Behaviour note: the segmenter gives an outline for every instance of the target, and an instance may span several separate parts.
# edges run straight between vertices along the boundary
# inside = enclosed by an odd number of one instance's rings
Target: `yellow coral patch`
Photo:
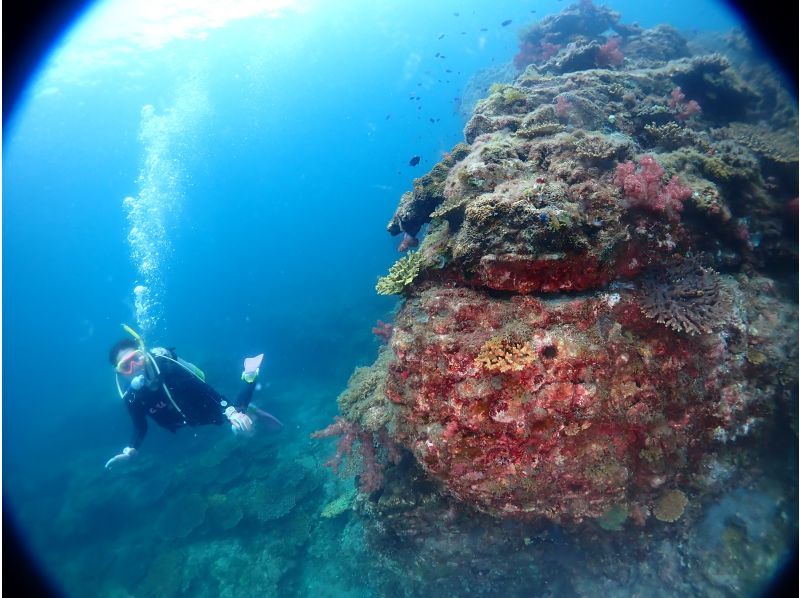
[[[534,361],[534,354],[528,343],[511,341],[495,337],[489,340],[483,345],[474,363],[486,370],[504,373],[510,371],[518,371],[522,370]]]
[[[668,492],[659,498],[655,505],[654,514],[658,520],[666,522],[676,522],[683,514],[688,501],[686,495],[680,490],[675,489]]]

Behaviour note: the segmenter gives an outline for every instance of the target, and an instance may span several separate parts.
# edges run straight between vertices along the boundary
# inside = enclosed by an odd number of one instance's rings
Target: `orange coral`
[[[512,341],[496,337],[483,344],[475,361],[477,365],[487,370],[505,373],[509,371],[521,371],[534,361],[534,354],[528,343]]]

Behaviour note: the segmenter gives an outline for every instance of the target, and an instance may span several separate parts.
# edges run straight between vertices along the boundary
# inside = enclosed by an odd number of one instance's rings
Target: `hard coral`
[[[703,267],[694,259],[684,259],[677,264],[658,271],[645,277],[642,287],[643,293],[641,307],[646,316],[674,330],[692,335],[709,333],[720,325],[730,307],[720,294],[720,278],[714,271]]]
[[[659,498],[654,507],[653,513],[658,520],[665,522],[676,522],[683,514],[688,502],[686,495],[680,490],[675,489],[668,492]]]
[[[384,295],[395,294],[401,294],[406,287],[416,278],[420,271],[421,262],[420,255],[416,252],[409,252],[392,266],[386,276],[380,278],[376,286],[376,291],[380,294]]]
[[[475,362],[486,370],[503,373],[511,371],[521,371],[533,362],[535,356],[526,342],[516,342],[500,338],[493,338],[483,344]]]

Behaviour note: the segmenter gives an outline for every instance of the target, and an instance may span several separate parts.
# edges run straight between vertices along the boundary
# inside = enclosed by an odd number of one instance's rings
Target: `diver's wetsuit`
[[[209,385],[177,363],[160,355],[151,353],[157,364],[161,374],[155,378],[151,363],[147,365],[149,383],[137,390],[129,387],[123,396],[134,426],[133,436],[129,446],[138,449],[142,442],[147,431],[147,418],[149,414],[157,424],[173,432],[185,425],[195,426],[209,424],[223,424],[227,419],[224,412],[227,407],[233,405],[240,411],[246,411],[256,385],[245,381],[235,403],[230,402]],[[166,384],[172,398],[181,411],[177,410],[164,390],[162,383]],[[171,351],[171,358],[177,359],[175,352]]]

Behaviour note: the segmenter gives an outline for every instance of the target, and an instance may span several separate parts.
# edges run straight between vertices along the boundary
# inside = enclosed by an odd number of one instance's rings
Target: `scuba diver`
[[[148,414],[158,425],[174,432],[181,427],[229,422],[235,434],[252,432],[253,422],[246,412],[249,406],[257,414],[278,427],[283,426],[276,418],[250,404],[263,355],[244,359],[243,385],[235,401],[231,402],[206,383],[204,373],[194,365],[178,357],[175,350],[158,347],[147,349],[141,336],[128,326],[122,326],[133,337],[122,339],[113,345],[109,354],[110,362],[115,366],[117,389],[129,412],[134,428],[133,436],[129,446],[106,462],[107,469],[134,456],[146,435]]]

